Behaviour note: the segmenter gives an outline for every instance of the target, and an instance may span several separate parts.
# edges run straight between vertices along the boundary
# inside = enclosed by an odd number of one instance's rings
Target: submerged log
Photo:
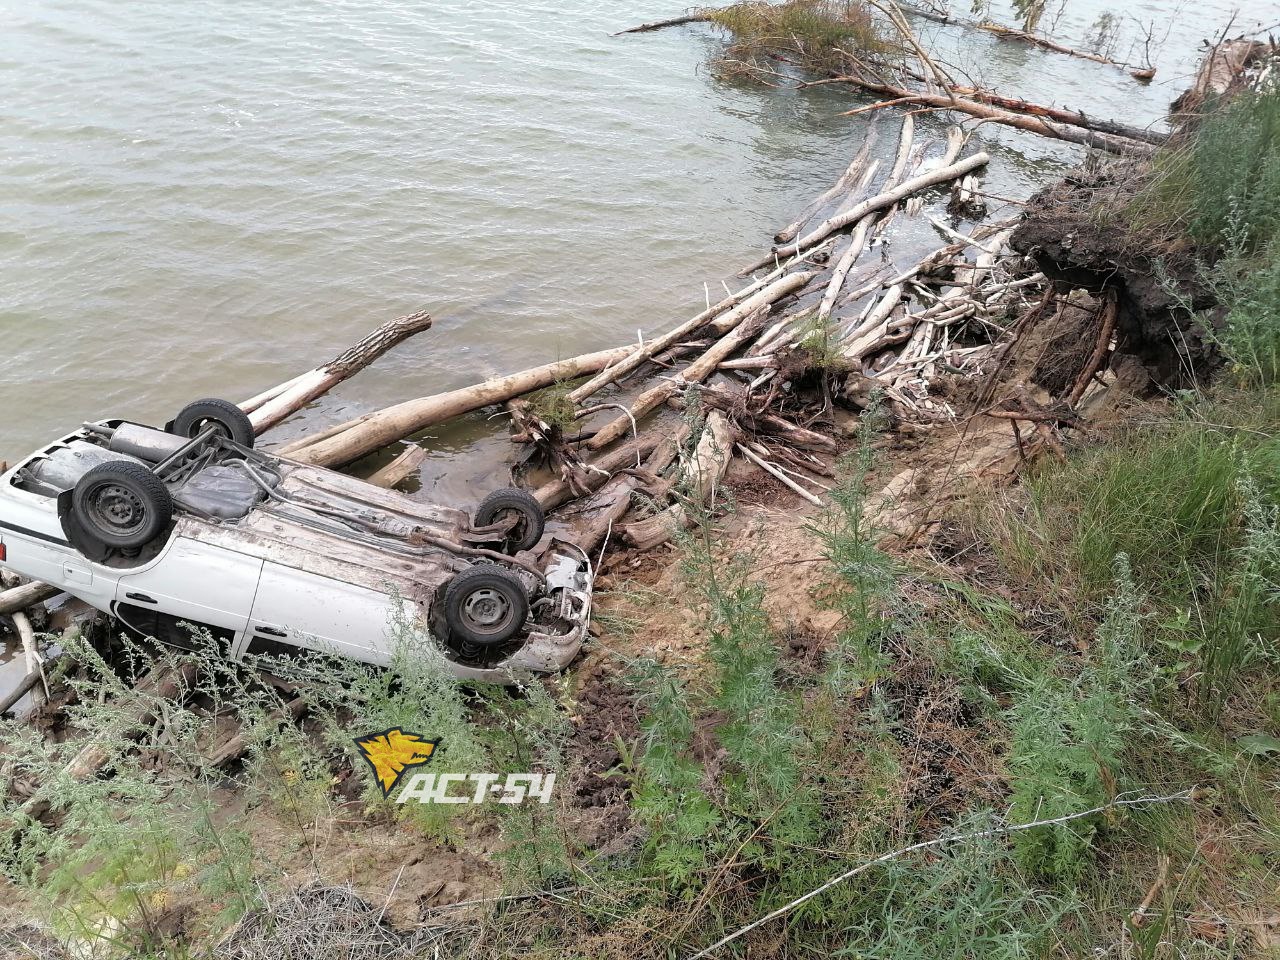
[[[910,5],[898,4],[899,9],[910,15],[942,24],[962,26],[994,34],[1003,39],[1023,42],[1040,48],[1091,61],[1125,69],[1137,80],[1151,80],[1155,74],[1155,68],[1133,68],[1130,64],[1115,60],[1096,53],[1071,48],[1035,34],[987,21],[976,21],[954,17],[946,13]]]
[[[824,221],[807,234],[792,243],[775,248],[775,255],[790,256],[815,245],[834,232],[855,223],[870,213],[886,209],[915,193],[936,185],[957,179],[989,162],[990,156],[984,152],[979,152],[948,166],[921,174],[906,181],[894,188],[862,201],[849,210]]]
[[[714,22],[708,12],[698,11],[690,14],[642,24],[616,32],[612,36],[619,36],[636,33],[649,32],[670,27],[693,23]]]
[[[256,434],[261,434],[367,366],[408,338],[431,327],[433,320],[426,312],[420,312],[391,320],[327,363],[247,401],[241,407],[248,412]]]
[[[388,489],[393,489],[410,477],[415,476],[428,455],[428,450],[416,444],[412,444],[391,462],[367,478],[369,483]]]
[[[795,221],[777,232],[774,238],[776,242],[781,243],[793,240],[806,223],[828,203],[849,192],[860,179],[867,166],[867,160],[877,137],[877,132],[873,125],[868,130],[862,145],[850,164],[832,187],[822,193],[809,204]]]

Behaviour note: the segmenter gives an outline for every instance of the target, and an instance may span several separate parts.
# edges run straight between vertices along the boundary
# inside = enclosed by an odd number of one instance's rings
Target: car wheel
[[[524,583],[517,575],[495,564],[482,564],[470,568],[454,577],[446,589],[444,600],[445,619],[452,635],[467,643],[485,647],[503,643],[515,637],[521,630],[529,614],[529,601]]]
[[[173,508],[171,496],[164,483],[142,464],[130,461],[101,463],[84,474],[75,486],[72,499],[72,508],[79,523],[100,542],[110,547],[126,549],[140,547],[150,542],[164,531],[172,518]]]
[[[189,404],[181,410],[169,428],[170,432],[189,438],[197,437],[208,425],[216,426],[221,436],[243,447],[253,448],[255,435],[251,420],[237,405],[221,399],[204,399]]]
[[[545,512],[536,498],[527,491],[514,488],[506,488],[492,493],[483,500],[476,512],[475,527],[485,527],[511,517],[517,518],[515,525],[502,542],[502,550],[511,555],[531,548],[539,542],[545,529]]]

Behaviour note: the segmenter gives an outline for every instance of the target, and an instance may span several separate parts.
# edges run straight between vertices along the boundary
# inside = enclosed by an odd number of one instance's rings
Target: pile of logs
[[[930,392],[939,376],[980,375],[999,352],[1016,310],[1038,298],[1043,277],[1023,272],[1005,249],[1012,223],[984,224],[966,235],[935,219],[943,245],[914,264],[896,265],[882,252],[869,264],[869,250],[884,246],[889,225],[900,212],[918,210],[926,193],[973,181],[990,159],[986,153],[967,150],[958,126],[941,143],[918,139],[913,116],[903,116],[890,169],[871,158],[873,132],[835,183],[778,233],[770,253],[742,272],[746,283],[682,323],[635,344],[584,354],[369,413],[278,447],[280,456],[339,469],[451,418],[483,408],[507,408],[514,436],[551,475],[534,493],[548,510],[578,501],[560,514],[556,532],[592,550],[616,532],[614,541],[651,548],[714,504],[717,487],[733,457],[742,457],[815,505],[828,488],[835,445],[829,428],[832,398],[863,407],[878,393],[898,418],[949,418],[955,412]],[[395,320],[337,359],[242,404],[263,432],[402,338],[430,325],[421,314]],[[413,446],[371,479],[391,485],[417,468],[424,451]],[[570,430],[525,397],[552,387],[574,428]],[[692,407],[705,413],[691,438],[676,412]]]

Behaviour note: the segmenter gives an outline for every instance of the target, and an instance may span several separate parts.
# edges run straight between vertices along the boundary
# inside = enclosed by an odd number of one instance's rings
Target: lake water
[[[187,400],[210,395],[242,399],[324,360],[388,317],[427,308],[437,325],[278,430],[281,440],[370,409],[661,330],[690,315],[734,270],[766,249],[769,235],[833,180],[856,150],[869,119],[834,116],[861,101],[834,86],[785,91],[718,82],[703,65],[722,40],[706,25],[614,38],[612,30],[681,12],[679,0],[443,3],[402,0],[0,0],[0,458],[13,458],[88,418],[116,415],[163,423]],[[1219,31],[1232,11],[1222,0],[1194,4],[1148,1],[1124,5],[1125,15],[1157,20],[1156,83],[1140,86],[1117,69],[1030,49],[963,29],[919,26],[957,68],[1004,91],[1140,123],[1155,122],[1194,69],[1199,41]],[[502,424],[479,415],[430,432],[435,457],[422,474],[428,492],[445,500],[470,500],[478,487],[496,486],[511,452]],[[1080,156],[1077,150],[985,125],[975,138],[996,155],[985,181],[993,193],[1022,198]],[[1070,0],[1055,36],[1080,46],[1104,3]],[[900,246],[936,242],[926,221],[900,222]],[[1280,4],[1252,4],[1237,27],[1280,21]],[[878,149],[891,155],[895,135],[887,124]],[[923,132],[941,134],[943,121],[923,116]]]

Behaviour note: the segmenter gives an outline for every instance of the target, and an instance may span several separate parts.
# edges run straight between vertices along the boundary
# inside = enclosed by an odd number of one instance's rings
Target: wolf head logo
[[[407,769],[419,766],[429,761],[440,741],[424,739],[421,735],[392,728],[354,741],[364,758],[369,764],[385,797],[389,795]]]

